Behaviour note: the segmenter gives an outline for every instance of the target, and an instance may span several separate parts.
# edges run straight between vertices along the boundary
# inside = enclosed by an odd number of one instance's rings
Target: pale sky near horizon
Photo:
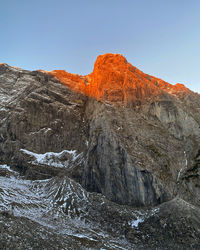
[[[42,69],[46,70],[63,69],[71,73],[86,74],[92,72],[94,63],[98,54],[111,53],[119,53],[125,56],[129,62],[144,72],[160,78],[173,84],[178,83],[183,83],[189,88],[200,93],[200,0],[101,0],[56,0],[36,0],[32,1],[22,0],[0,0],[0,63],[4,62],[12,66],[16,66],[30,70]]]

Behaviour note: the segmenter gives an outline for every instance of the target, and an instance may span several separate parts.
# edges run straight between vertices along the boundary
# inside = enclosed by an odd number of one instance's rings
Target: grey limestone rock
[[[107,102],[99,101],[76,92],[65,86],[52,76],[44,72],[37,71],[29,72],[3,64],[0,67],[0,93],[1,97],[0,104],[0,150],[1,162],[11,165],[25,174],[27,178],[46,178],[63,173],[63,169],[43,163],[33,164],[34,161],[20,150],[27,150],[40,156],[49,152],[58,153],[64,150],[74,151],[76,155],[81,155],[81,160],[72,162],[69,157],[63,160],[64,171],[80,183],[89,191],[102,193],[109,199],[118,203],[139,206],[146,206],[155,205],[171,199],[178,194],[187,193],[188,187],[190,192],[198,193],[199,185],[186,184],[187,180],[184,176],[188,170],[193,166],[197,153],[200,148],[200,117],[199,113],[200,103],[199,95],[191,92],[187,97],[171,95],[167,93],[158,96],[152,97],[138,106],[133,107]],[[194,202],[200,204],[196,198]]]

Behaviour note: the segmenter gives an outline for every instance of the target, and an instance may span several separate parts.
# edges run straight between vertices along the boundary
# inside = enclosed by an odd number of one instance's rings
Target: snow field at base
[[[90,193],[83,189],[81,185],[66,177],[64,178],[59,178],[55,177],[47,180],[38,180],[34,181],[30,180],[26,180],[21,177],[7,165],[0,165],[0,171],[5,170],[9,172],[9,177],[0,176],[0,214],[4,211],[11,211],[13,205],[14,206],[13,215],[17,218],[26,218],[39,224],[43,227],[48,228],[59,234],[71,236],[83,239],[83,238],[95,242],[100,239],[106,245],[115,249],[127,249],[119,246],[119,239],[115,239],[101,229],[95,230],[90,222],[86,223],[84,217],[87,216],[87,207],[91,205],[90,200]],[[127,245],[127,242],[123,243]]]
[[[86,206],[88,201],[87,199],[88,193],[79,185],[78,186],[73,181],[67,178],[58,181],[58,179],[54,178],[46,180],[42,180],[32,181],[26,180],[12,176],[9,178],[0,176],[0,198],[0,213],[4,211],[11,211],[12,204],[14,207],[14,217],[24,217],[36,222],[43,226],[54,230],[59,234],[65,234],[79,237],[79,233],[73,233],[75,232],[79,232],[87,238],[87,234],[98,235],[90,229],[90,225],[85,223],[83,219],[79,215],[79,218],[74,208],[76,206],[81,211],[84,205],[84,201]],[[1,165],[0,169],[4,169],[11,170],[7,165]],[[82,204],[78,205],[80,201]]]
[[[85,216],[87,216],[86,207],[90,205],[90,195],[81,185],[66,177],[61,179],[55,178],[44,180],[31,181],[11,176],[10,178],[4,177],[0,177],[0,189],[4,191],[0,193],[0,211],[11,209],[11,205],[14,204],[14,215],[19,217],[23,216],[49,227],[54,227],[61,221],[63,225],[67,217],[85,228]],[[135,211],[131,214],[135,219],[128,222],[129,225],[134,228],[138,228],[140,223],[145,222],[145,220],[159,211],[159,208],[155,208],[147,212]],[[0,169],[5,169],[12,173],[14,171],[10,169],[10,167],[6,165],[0,165]],[[66,232],[66,228],[70,228],[65,226],[61,231]],[[49,215],[52,216],[52,221],[48,220]]]

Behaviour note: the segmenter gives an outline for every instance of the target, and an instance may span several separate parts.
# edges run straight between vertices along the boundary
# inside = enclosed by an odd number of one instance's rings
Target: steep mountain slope
[[[183,243],[198,245],[200,224],[196,219],[200,214],[200,181],[199,177],[200,155],[200,95],[191,91],[180,84],[172,85],[159,79],[142,72],[127,62],[125,58],[118,54],[106,54],[98,57],[92,73],[86,76],[77,75],[58,70],[50,72],[40,71],[26,71],[4,64],[0,64],[0,156],[1,164],[7,164],[13,169],[18,171],[33,183],[37,180],[47,179],[50,187],[60,191],[59,195],[63,194],[64,183],[71,181],[73,185],[72,191],[64,191],[63,200],[70,192],[74,194],[80,189],[95,193],[90,195],[99,197],[97,193],[102,193],[105,204],[110,204],[105,212],[101,205],[102,200],[96,201],[92,214],[102,217],[102,223],[92,215],[89,222],[99,225],[99,228],[113,237],[119,234],[124,235],[126,243],[118,240],[116,244],[128,249],[132,243],[139,247],[145,247],[161,246],[162,240],[168,238],[170,233],[173,244],[165,242],[170,246],[176,245],[176,249]],[[152,219],[146,215],[139,219],[140,233],[129,225],[133,208],[127,208],[124,216],[117,214],[114,218],[120,217],[114,226],[112,222],[112,216],[104,217],[104,213],[111,213],[117,209],[121,214],[124,205],[147,208],[147,214],[151,214],[152,206],[158,206],[159,213],[154,213]],[[183,224],[191,223],[193,228],[184,229],[180,221],[182,211],[183,213]],[[62,207],[63,203],[58,202],[58,208],[64,209],[63,219],[70,214]],[[73,218],[78,217],[82,214],[77,207],[73,212]],[[147,238],[147,228],[152,228],[152,234]],[[171,225],[165,228],[162,223],[162,218],[166,219],[166,225]],[[92,206],[93,201],[85,205],[89,210]],[[109,232],[108,224],[112,225],[113,234]],[[166,210],[168,206],[172,208],[173,214]],[[68,199],[68,206],[72,206],[72,199]],[[190,236],[194,239],[190,241],[184,235]],[[17,208],[23,204],[15,204]],[[124,229],[118,230],[122,224]],[[157,233],[162,228],[162,234]],[[58,180],[58,187],[54,184]],[[51,196],[50,201],[56,199]],[[80,208],[82,204],[75,205]],[[23,180],[26,187],[27,181]],[[30,220],[30,216],[24,215]],[[190,223],[187,218],[191,219]]]

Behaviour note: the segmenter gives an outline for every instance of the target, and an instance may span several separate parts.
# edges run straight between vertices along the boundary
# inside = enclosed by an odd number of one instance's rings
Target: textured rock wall
[[[50,73],[36,71],[30,72],[8,66],[4,64],[0,66],[0,93],[1,97],[0,110],[0,154],[2,163],[6,162],[29,173],[29,177],[36,178],[35,169],[44,174],[57,175],[59,171],[52,166],[42,165],[37,166],[19,150],[24,149],[40,154],[48,152],[60,152],[64,150],[73,150],[82,155],[81,162],[74,161],[73,165],[67,173],[61,172],[61,174],[67,174],[73,177],[89,190],[102,193],[111,200],[123,204],[142,206],[155,205],[172,198],[178,194],[189,193],[199,194],[198,183],[194,182],[188,183],[186,178],[188,170],[192,169],[199,149],[200,135],[199,123],[200,119],[199,113],[200,103],[199,95],[193,93],[181,85],[175,87],[159,79],[146,75],[131,65],[120,55],[107,54],[98,58],[92,74],[83,77],[67,73],[62,71]],[[58,81],[59,77],[64,85]]]
[[[85,133],[85,124],[83,118],[86,97],[79,94],[75,94],[51,77],[43,73],[37,72],[26,72],[4,67],[5,68],[1,76],[0,81],[2,92],[4,95],[6,102],[2,102],[1,123],[0,131],[1,133],[1,142],[0,144],[1,160],[8,161],[12,161],[16,163],[17,159],[21,157],[20,149],[26,149],[37,153],[54,152],[59,152],[65,149],[73,150],[74,148],[79,153],[84,151],[86,138]],[[19,75],[17,80],[16,84],[16,75]]]

